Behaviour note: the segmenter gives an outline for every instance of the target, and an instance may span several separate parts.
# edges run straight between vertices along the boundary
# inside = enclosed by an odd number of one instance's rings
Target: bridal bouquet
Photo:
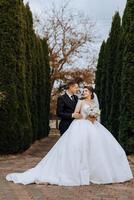
[[[92,104],[87,108],[86,113],[87,115],[93,117],[98,117],[100,114],[100,110],[97,105],[96,107],[96,104]]]

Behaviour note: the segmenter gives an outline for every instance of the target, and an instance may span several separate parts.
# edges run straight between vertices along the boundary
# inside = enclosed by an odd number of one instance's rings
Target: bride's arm
[[[97,95],[94,93],[94,99],[93,99],[95,104],[98,108],[98,110],[100,106],[99,103]],[[99,114],[96,118],[97,121],[100,122],[100,116]]]
[[[82,102],[82,100],[78,100],[78,101],[76,105],[74,113],[80,113]]]

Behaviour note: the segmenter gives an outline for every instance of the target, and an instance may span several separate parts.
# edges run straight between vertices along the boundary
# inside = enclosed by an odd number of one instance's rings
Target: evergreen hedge
[[[102,108],[101,115],[101,120],[102,124],[106,126],[116,138],[124,148],[127,153],[134,153],[134,93],[133,91],[134,87],[134,83],[133,79],[134,75],[134,11],[134,0],[127,0],[127,4],[123,15],[122,24],[120,22],[120,17],[118,11],[115,15],[113,19],[112,26],[109,36],[106,42],[103,42],[100,52],[98,62],[96,76],[96,91],[100,100],[101,110]]]
[[[38,139],[48,135],[49,125],[48,121],[49,119],[50,87],[50,79],[49,81],[50,73],[49,60],[47,47],[46,40],[38,37],[35,33],[33,29],[33,23],[32,14],[29,8],[28,4],[24,5],[22,0],[14,0],[14,2],[11,0],[0,0],[0,47],[0,92],[6,94],[6,98],[4,102],[0,107],[0,154],[14,153],[18,152],[23,151],[29,147],[31,143]]]

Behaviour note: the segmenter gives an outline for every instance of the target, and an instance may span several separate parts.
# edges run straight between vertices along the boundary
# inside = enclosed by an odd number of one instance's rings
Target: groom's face
[[[73,84],[75,85],[71,85],[69,89],[71,93],[75,94],[79,91],[79,87],[78,84]]]

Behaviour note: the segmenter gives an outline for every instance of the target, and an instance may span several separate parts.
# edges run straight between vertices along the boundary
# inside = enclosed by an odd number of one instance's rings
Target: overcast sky
[[[126,0],[70,0],[72,7],[80,9],[84,11],[94,18],[101,19],[110,19],[112,15],[113,15],[116,10],[119,10],[122,14],[122,12],[124,9],[125,3],[126,5]],[[43,8],[47,7],[51,0],[24,0],[24,2],[30,1],[30,5],[32,9],[32,10],[36,11],[40,11],[44,9]],[[62,0],[53,0],[54,3],[58,5],[59,4],[62,2],[65,2]]]
[[[122,16],[125,7],[126,1],[127,0],[70,0],[71,3],[70,4],[73,8],[78,9],[83,11],[87,14],[89,15],[90,19],[94,20],[96,23],[97,29],[100,34],[102,39],[106,39],[108,35],[109,30],[111,25],[112,16],[114,15],[115,11],[119,11]],[[30,1],[29,2],[30,6],[33,13],[36,12],[41,12],[45,9],[44,8],[48,7],[51,1],[52,0],[24,0],[24,2]],[[62,0],[53,0],[53,2],[57,5],[64,1]]]
[[[93,48],[95,51],[95,55],[98,55],[100,47],[102,43],[102,41],[107,39],[111,26],[112,18],[115,12],[118,11],[119,11],[121,16],[122,16],[126,3],[127,0],[70,0],[70,7],[81,11],[88,15],[90,19],[94,22],[95,22],[95,30],[97,34],[97,38],[98,38],[93,44],[91,48]],[[61,3],[65,2],[65,0],[24,0],[24,2],[29,2],[29,4],[33,13],[41,13],[46,9],[50,10],[49,9],[50,4],[51,6],[51,2],[54,2],[56,6],[61,5]],[[94,51],[91,51],[93,54],[94,55]]]

